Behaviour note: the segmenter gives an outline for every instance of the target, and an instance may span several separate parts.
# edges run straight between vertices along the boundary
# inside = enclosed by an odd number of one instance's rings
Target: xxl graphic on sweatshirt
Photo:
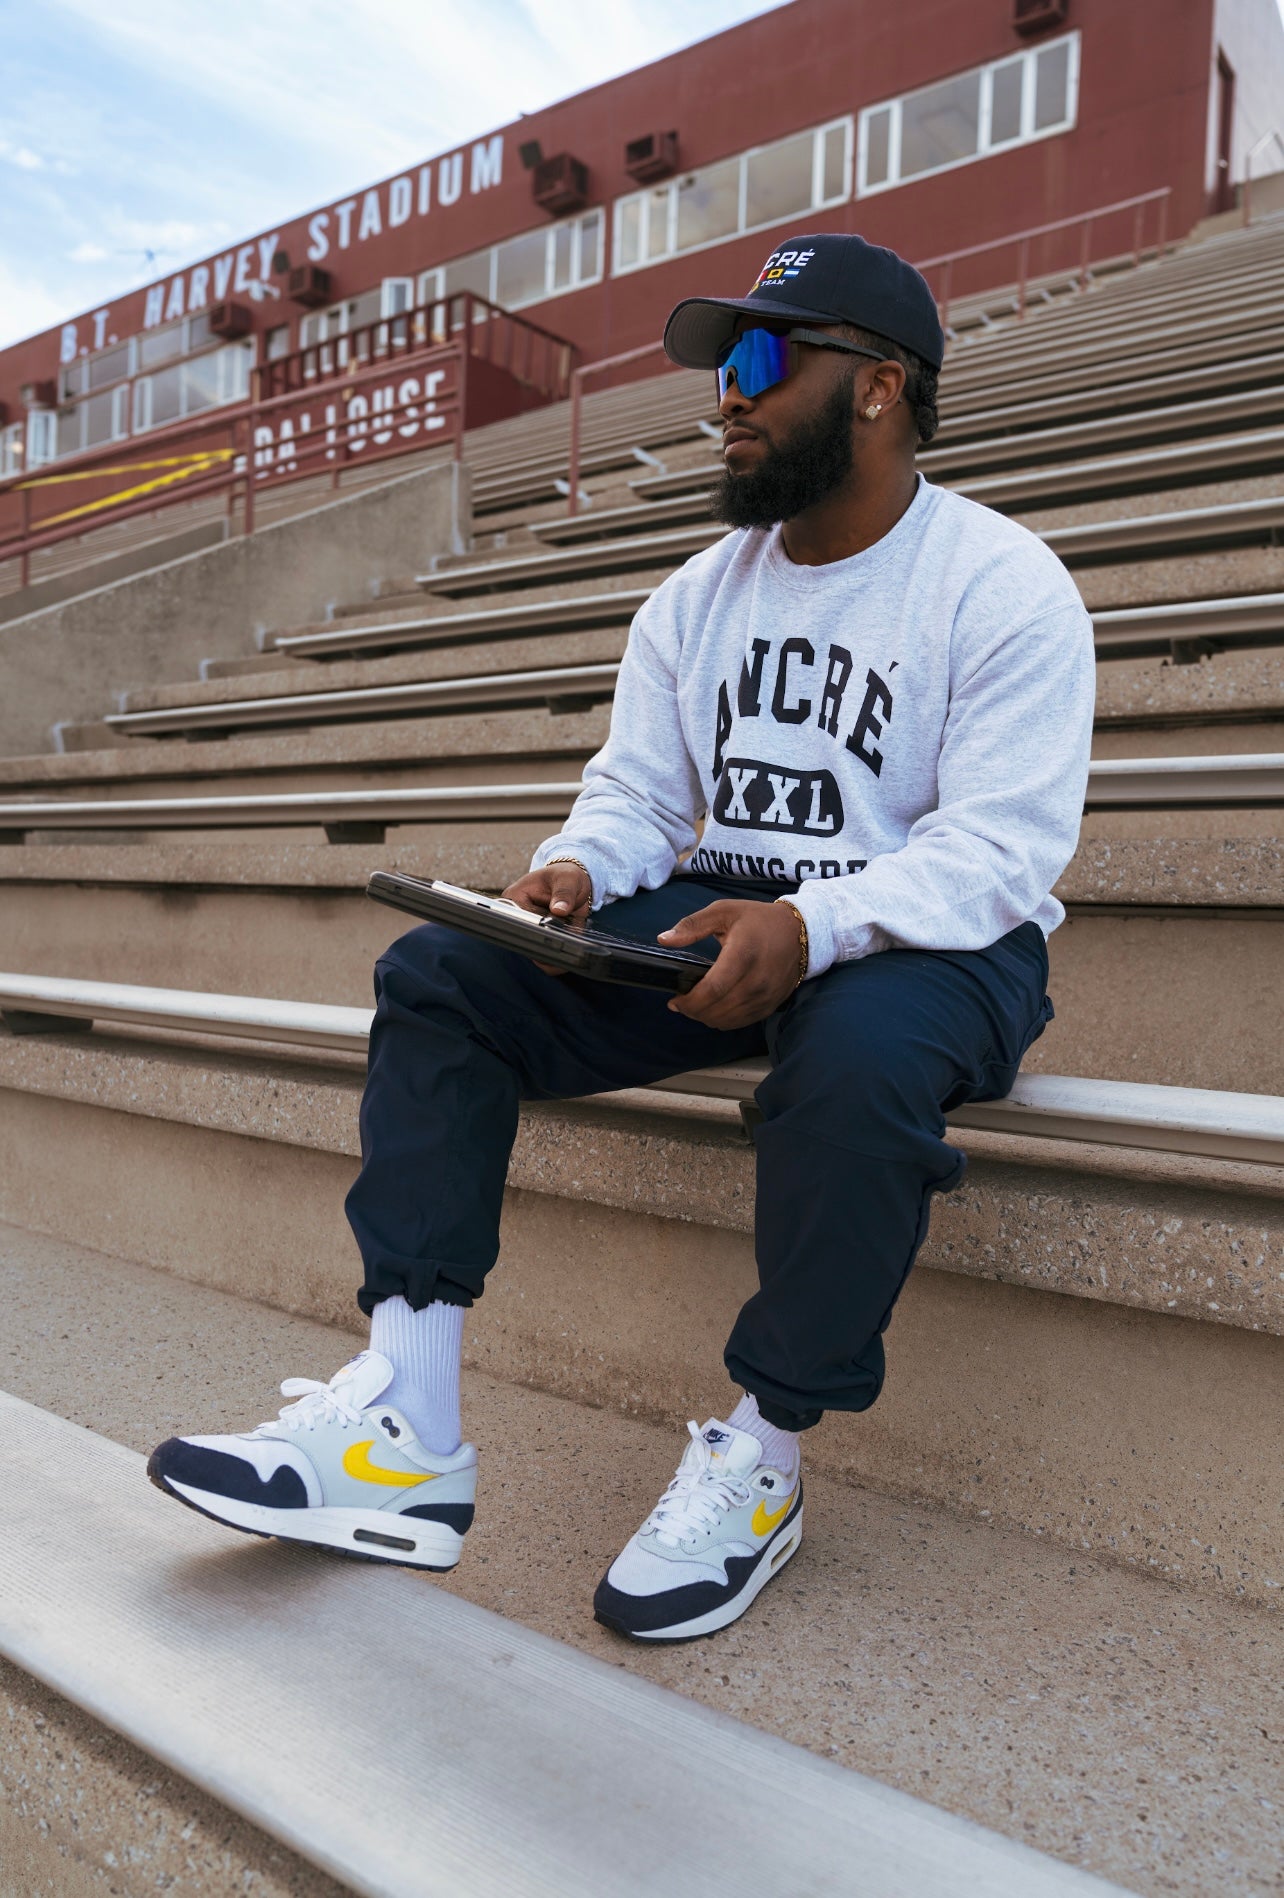
[[[894,708],[891,687],[870,667],[866,672],[863,695],[850,732],[843,735],[843,702],[854,670],[851,653],[831,642],[817,709],[798,675],[816,666],[816,650],[807,638],[789,637],[778,648],[773,689],[764,709],[764,670],[771,642],[755,637],[741,668],[734,720],[727,681],[719,686],[713,770],[715,789],[710,815],[722,827],[834,837],[844,829],[844,808],[836,775],[822,766],[805,770],[758,757],[725,755],[736,722],[762,718],[780,726],[797,728],[814,720],[815,728],[850,751],[877,777],[883,769],[883,752],[877,747]]]

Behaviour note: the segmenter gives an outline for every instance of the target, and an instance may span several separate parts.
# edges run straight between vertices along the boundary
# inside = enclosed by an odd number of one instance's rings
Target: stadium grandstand
[[[1284,1291],[1284,861],[1284,26],[1274,0],[918,0],[894,10],[800,0],[508,125],[0,352],[0,1261],[12,1323],[0,1378],[0,1895],[223,1894],[867,1893],[873,1898],[1267,1894],[1279,1881]],[[402,869],[497,893],[559,825],[605,732],[632,615],[664,577],[725,532],[708,510],[721,436],[712,377],[669,367],[657,346],[667,311],[688,294],[745,294],[777,237],[796,230],[862,232],[925,269],[949,338],[925,476],[1024,523],[1061,556],[1092,618],[1098,664],[1094,745],[1079,848],[1056,889],[1068,917],[1048,942],[1056,1016],[1009,1095],[950,1118],[968,1180],[940,1201],[887,1343],[897,1376],[867,1415],[829,1415],[807,1441],[815,1519],[804,1560],[713,1643],[624,1649],[587,1612],[603,1554],[629,1532],[754,1273],[751,1062],[698,1070],[655,1088],[525,1107],[508,1180],[502,1262],[464,1329],[470,1433],[524,1453],[490,1469],[487,1504],[460,1569],[431,1579],[235,1538],[147,1487],[142,1452],[178,1428],[241,1429],[281,1371],[337,1363],[359,1332],[344,1196],[355,1175],[373,960],[402,929],[364,890],[372,869]]]

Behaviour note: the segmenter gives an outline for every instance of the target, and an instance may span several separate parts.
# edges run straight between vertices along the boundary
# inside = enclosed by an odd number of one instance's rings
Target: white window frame
[[[537,229],[543,230],[545,238],[544,289],[534,296],[502,306],[513,313],[552,299],[573,294],[578,290],[602,281],[605,269],[606,223],[604,207],[597,206]],[[472,252],[421,271],[415,282],[415,309],[420,313],[446,301],[445,278],[449,265],[473,257],[486,259],[486,289],[479,293],[492,303],[498,303],[497,289],[499,268],[498,253],[502,245],[531,236],[530,231],[516,233],[483,251]],[[556,233],[569,226],[572,230],[571,282],[562,287],[555,287]],[[597,269],[591,276],[582,273],[584,225],[595,218],[598,224]]]
[[[1006,55],[979,68],[971,67],[894,98],[880,100],[861,110],[858,120],[856,197],[863,198],[914,183],[1073,130],[1077,122],[1082,33],[1077,30]],[[969,78],[974,72],[980,75],[977,151],[905,177],[900,176],[902,119],[904,103],[955,79]],[[1035,63],[1039,56],[1062,45],[1068,46],[1066,118],[1036,131],[1034,124],[1036,85]],[[1020,63],[1023,69],[1020,132],[997,143],[991,141],[993,82],[996,71]],[[874,183],[867,182],[869,125],[873,115],[889,111],[888,178]]]
[[[26,427],[27,444],[26,451],[26,466],[29,471],[57,460],[56,444],[57,411],[53,409],[33,409],[28,412]]]
[[[22,474],[25,466],[25,423],[15,422],[0,430],[0,478],[11,478]]]
[[[804,216],[848,201],[851,195],[854,122],[850,114],[809,127],[713,161],[695,171],[684,171],[662,184],[653,185],[617,198],[612,206],[612,276],[626,275],[733,241],[756,232],[780,229],[780,218],[750,225],[746,221],[748,161],[776,147],[810,134],[813,140],[811,204],[790,215]],[[736,230],[678,250],[676,241],[678,217],[678,186],[684,180],[730,163],[739,163],[738,217]],[[825,135],[839,128],[844,132],[842,189],[835,195],[823,195]],[[620,261],[620,239],[623,208],[635,202],[639,207],[638,258],[628,264]],[[649,255],[652,206],[663,193],[665,200],[663,211],[665,219],[664,247],[654,255]]]
[[[238,389],[234,366],[238,356],[245,358],[246,383],[255,359],[255,351],[250,339],[222,342],[214,354],[217,366],[218,393],[215,401],[189,413],[202,416],[212,409],[244,398],[244,389]],[[181,366],[183,358],[174,358],[157,369],[139,377],[133,383],[132,434],[136,436],[149,432],[153,426],[172,426],[174,422],[185,420],[189,412],[184,407],[170,423],[154,424],[152,420],[152,384],[155,376]]]

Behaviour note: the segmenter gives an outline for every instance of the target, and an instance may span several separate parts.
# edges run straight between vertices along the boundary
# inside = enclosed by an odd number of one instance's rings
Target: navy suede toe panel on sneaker
[[[720,1607],[739,1593],[766,1552],[765,1548],[753,1556],[727,1556],[725,1564],[727,1579],[725,1583],[708,1580],[687,1584],[652,1595],[633,1595],[617,1589],[604,1577],[597,1587],[594,1598],[594,1613],[602,1620],[631,1632],[648,1633],[685,1624]]]
[[[158,1446],[149,1461],[147,1474],[155,1480],[176,1481],[229,1499],[275,1508],[306,1508],[308,1498],[303,1480],[295,1470],[280,1466],[266,1482],[249,1462],[240,1457],[172,1438]]]

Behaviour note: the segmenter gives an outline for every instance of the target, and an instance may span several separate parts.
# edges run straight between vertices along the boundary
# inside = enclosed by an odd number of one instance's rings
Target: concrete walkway
[[[646,1651],[624,1645],[592,1622],[589,1601],[597,1577],[671,1475],[683,1431],[473,1376],[465,1380],[465,1428],[482,1450],[478,1519],[459,1570],[435,1585],[1143,1894],[1276,1893],[1284,1703],[1279,1686],[1284,1627],[1279,1618],[1074,1554],[1037,1538],[815,1478],[811,1484],[804,1554],[741,1623],[705,1643]],[[0,1388],[142,1451],[173,1430],[247,1428],[276,1409],[281,1376],[329,1376],[348,1353],[354,1337],[63,1243],[0,1227],[0,1285],[8,1320],[0,1350]],[[691,1413],[702,1417],[726,1402],[721,1367],[711,1365],[708,1389],[692,1393]]]

